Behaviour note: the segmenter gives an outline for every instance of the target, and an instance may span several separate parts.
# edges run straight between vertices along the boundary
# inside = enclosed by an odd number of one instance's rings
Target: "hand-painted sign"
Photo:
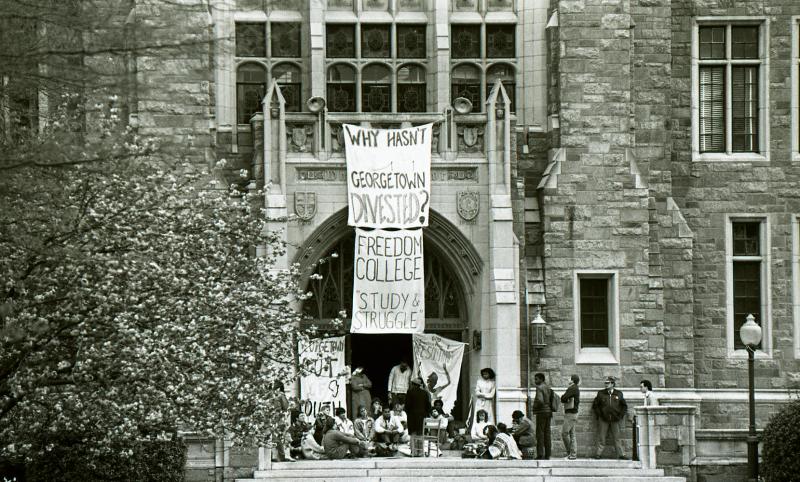
[[[414,376],[420,377],[423,381],[424,387],[431,395],[432,400],[441,399],[443,403],[443,408],[447,414],[452,410],[458,394],[458,385],[465,344],[447,339],[434,334],[413,334]]]
[[[345,339],[343,335],[339,337],[312,339],[306,343],[301,342],[298,347],[300,366],[308,372],[301,378],[301,409],[312,421],[322,405],[330,405],[332,415],[335,408],[341,407],[346,408],[346,378],[349,372],[345,364]]]
[[[412,230],[388,231],[378,229],[370,231],[355,228],[353,310],[351,329],[351,333],[422,333],[424,329],[424,267],[422,230]]]
[[[348,224],[352,226],[380,228],[414,228],[427,226],[429,218],[431,146],[432,124],[402,129],[373,129],[344,124],[343,128],[346,152],[349,207]]]

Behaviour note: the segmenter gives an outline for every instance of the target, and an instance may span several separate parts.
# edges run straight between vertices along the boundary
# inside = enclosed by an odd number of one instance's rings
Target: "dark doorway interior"
[[[372,383],[371,394],[373,398],[379,397],[385,406],[388,399],[387,395],[389,373],[392,367],[400,363],[404,359],[408,362],[409,366],[413,366],[412,336],[408,334],[351,334],[350,338],[351,348],[351,359],[350,363],[352,367],[363,366],[366,374]]]

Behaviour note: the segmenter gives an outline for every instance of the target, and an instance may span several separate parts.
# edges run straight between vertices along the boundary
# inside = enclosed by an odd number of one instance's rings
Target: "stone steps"
[[[256,471],[252,479],[237,479],[238,482],[268,482],[301,481],[316,482],[325,481],[334,482],[357,481],[396,482],[418,480],[448,482],[464,482],[470,480],[496,480],[502,478],[503,482],[529,481],[534,482],[606,482],[610,480],[622,482],[686,482],[683,477],[666,477],[662,469],[642,469],[639,462],[619,460],[569,460],[527,461],[505,460],[498,461],[467,459],[442,459],[416,458],[386,459],[375,459],[324,461],[300,461],[292,463],[274,463],[271,470]]]

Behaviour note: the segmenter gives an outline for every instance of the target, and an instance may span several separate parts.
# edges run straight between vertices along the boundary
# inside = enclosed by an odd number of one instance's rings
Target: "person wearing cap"
[[[592,405],[592,411],[597,422],[598,432],[596,435],[596,448],[594,458],[599,460],[603,452],[606,437],[609,431],[616,450],[616,454],[619,459],[625,459],[620,432],[620,424],[627,412],[627,404],[623,396],[623,393],[615,388],[616,379],[612,376],[608,376],[605,381],[605,388],[598,391]]]
[[[423,388],[423,382],[421,378],[413,378],[406,396],[405,410],[407,417],[408,433],[411,435],[421,435],[424,418],[427,416],[430,411],[431,407],[429,395]]]

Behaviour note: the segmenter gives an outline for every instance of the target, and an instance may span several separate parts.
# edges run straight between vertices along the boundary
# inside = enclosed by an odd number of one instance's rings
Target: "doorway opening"
[[[413,361],[412,335],[408,334],[351,334],[350,341],[351,367],[364,366],[366,376],[373,382],[370,393],[373,399],[378,397],[386,407],[388,397],[388,386],[389,374],[392,368],[404,360],[412,367]]]

